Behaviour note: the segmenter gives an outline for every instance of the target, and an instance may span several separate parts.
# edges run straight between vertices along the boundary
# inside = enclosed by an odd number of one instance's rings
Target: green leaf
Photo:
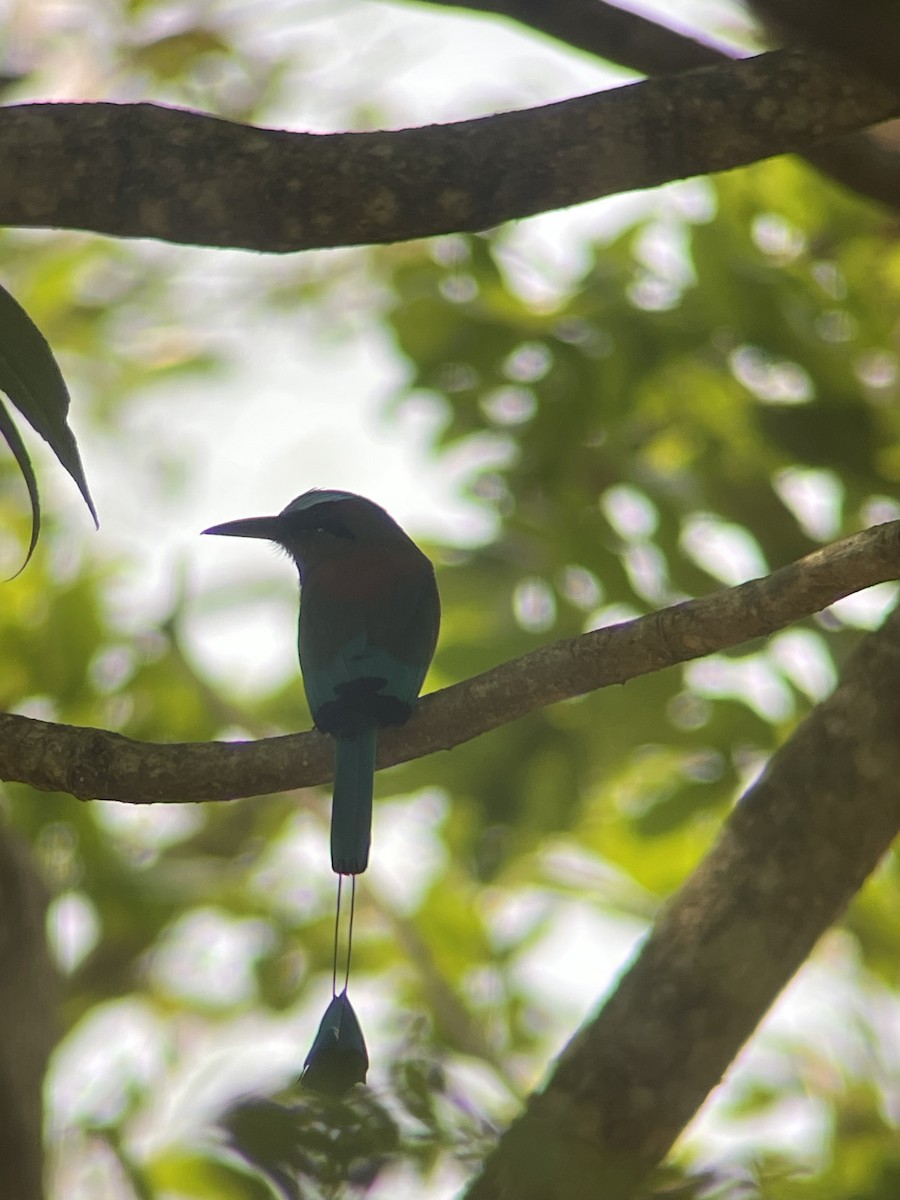
[[[134,51],[132,60],[135,66],[149,70],[162,80],[170,81],[178,79],[193,68],[199,60],[212,54],[227,56],[231,49],[226,41],[211,29],[199,26],[162,37],[139,47]]]
[[[16,574],[20,573],[27,565],[34,551],[40,531],[40,504],[36,478],[27,450],[15,425],[6,407],[0,403],[0,430],[22,472],[28,492],[32,511],[32,527],[29,546],[24,561]]]
[[[9,292],[0,286],[0,388],[31,425],[48,443],[60,462],[76,483],[95,522],[100,525],[88,487],[74,436],[67,422],[70,398],[62,375],[46,340],[28,315]],[[24,447],[8,413],[2,423],[2,431],[24,475],[32,505],[33,523],[31,543],[26,561],[30,558],[39,533],[40,514],[34,473]]]
[[[232,1163],[222,1157],[215,1157],[189,1149],[175,1147],[159,1155],[149,1166],[150,1180],[159,1193],[176,1194],[189,1200],[271,1200],[273,1193],[267,1184],[241,1164]]]

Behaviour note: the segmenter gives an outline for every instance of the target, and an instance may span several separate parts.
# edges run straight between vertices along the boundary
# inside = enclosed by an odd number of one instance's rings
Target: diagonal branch
[[[49,1057],[58,1038],[59,979],[46,940],[47,893],[24,839],[0,822],[0,1195],[18,1200],[43,1200],[43,1079]]]
[[[777,29],[789,31],[792,40],[820,46],[851,61],[869,74],[891,82],[896,81],[900,64],[900,25],[897,7],[893,0],[858,0],[851,6],[844,0],[751,0],[751,9]]]
[[[454,746],[550,704],[710,654],[774,632],[868,586],[900,578],[900,520],[868,529],[818,550],[764,578],[675,605],[645,617],[552,644],[423,698],[406,727],[386,729],[380,739],[378,766],[384,767]],[[54,724],[11,714],[0,714],[0,778],[86,798],[105,798],[137,803],[225,800],[319,784],[333,777],[331,739],[314,732],[244,743],[144,744],[111,732]]]
[[[570,1041],[544,1090],[532,1096],[523,1115],[513,1124],[465,1196],[473,1200],[625,1200],[665,1154],[720,1078],[775,998],[810,953],[816,941],[838,917],[900,831],[900,609],[877,634],[868,636],[849,659],[836,692],[805,720],[738,805],[706,859],[663,912],[637,958],[599,1014]]]
[[[544,0],[435,0],[426,0],[429,4],[440,7],[459,7],[507,18],[578,49],[646,75],[681,72],[721,62],[728,54],[637,13],[600,0],[556,0],[551,5]]]
[[[649,76],[664,75],[722,62],[735,56],[732,51],[701,42],[639,14],[599,0],[559,0],[549,5],[543,0],[466,0],[466,9],[504,17],[608,61]],[[900,208],[900,154],[885,144],[869,129],[824,142],[803,155],[814,167],[864,196],[895,208]],[[840,37],[823,38],[822,0],[755,0],[758,10],[806,9],[811,15],[806,41],[840,53],[846,49]],[[880,26],[853,7],[851,16],[843,15],[858,30],[868,31],[869,42],[878,42],[878,32],[873,39],[871,30]],[[890,38],[881,38],[882,57],[890,62]],[[826,9],[847,8],[842,0],[827,0]],[[897,77],[896,64],[892,62],[893,74],[880,73],[892,83]],[[444,6],[451,0],[427,0],[431,5]]]
[[[739,166],[773,155],[802,150],[820,142],[900,115],[900,91],[801,53],[777,52],[531,109],[440,126],[361,134],[311,135],[243,126],[201,114],[147,104],[31,104],[0,108],[0,223],[12,225],[77,228],[115,235],[282,252],[318,247],[390,242],[448,232],[474,230],[613,194]]]

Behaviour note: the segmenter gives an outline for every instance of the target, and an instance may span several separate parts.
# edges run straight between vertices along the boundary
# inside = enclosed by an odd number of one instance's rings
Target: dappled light
[[[27,839],[39,898],[32,915],[62,983],[59,1032],[47,1082],[48,1200],[396,1200],[533,1194],[478,1190],[482,1167],[531,1097],[552,1097],[557,1068],[575,1077],[592,1049],[578,1029],[608,1005],[720,837],[801,736],[896,604],[897,582],[855,591],[844,577],[794,624],[755,625],[707,654],[701,617],[685,635],[668,609],[798,564],[779,586],[800,590],[812,555],[862,529],[900,519],[900,262],[896,217],[797,158],[780,157],[479,232],[277,256],[55,230],[5,230],[0,238],[1,278],[49,342],[73,397],[70,415],[103,525],[98,536],[52,451],[25,431],[43,499],[43,531],[27,569],[1,585],[0,692],[3,712],[163,745],[261,742],[264,752],[313,725],[296,664],[296,576],[285,554],[198,536],[212,522],[276,510],[308,487],[351,488],[388,507],[436,566],[442,630],[411,729],[462,680],[488,694],[483,674],[559,643],[567,674],[589,633],[645,617],[656,640],[639,668],[616,673],[620,643],[608,642],[612,685],[541,694],[539,659],[527,659],[515,686],[533,702],[457,738],[449,724],[430,748],[378,761],[371,859],[354,901],[352,1000],[370,1058],[368,1077],[335,1099],[298,1082],[320,1020],[335,1002],[335,876],[329,864],[329,786],[202,803],[192,793],[88,799],[75,763],[54,761],[60,791],[4,782],[0,797],[6,835]],[[515,21],[434,5],[124,3],[15,6],[0,22],[23,49],[0,82],[5,98],[149,100],[265,128],[387,130],[548,103],[623,81],[622,69]],[[900,1192],[900,864],[889,852],[865,884],[862,868],[840,906],[816,882],[782,917],[787,938],[803,910],[821,905],[820,940],[757,1029],[748,1003],[743,1050],[682,1135],[704,1095],[668,1097],[674,1123],[645,1154],[651,1196],[701,1200],[894,1200]],[[723,1014],[741,1007],[777,959],[771,926],[727,917],[711,937],[746,974],[721,973]],[[0,457],[0,577],[17,572],[31,540],[31,506],[18,466]],[[699,1012],[717,987],[689,974],[673,1026],[646,1034],[697,1058]],[[826,759],[853,714],[842,712],[807,753],[849,796],[872,764]],[[769,36],[741,7],[723,5],[693,49]],[[560,1108],[571,1127],[607,1064],[593,1059]],[[565,174],[563,155],[535,146],[533,174]],[[778,868],[761,853],[753,885],[775,896]],[[814,864],[829,879],[845,846]],[[111,743],[90,743],[99,770]]]

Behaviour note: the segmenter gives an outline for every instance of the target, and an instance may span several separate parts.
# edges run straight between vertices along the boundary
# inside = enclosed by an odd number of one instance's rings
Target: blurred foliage
[[[325,852],[327,798],[316,791],[209,806],[88,804],[11,785],[3,788],[4,817],[27,834],[54,896],[50,928],[67,981],[65,1033],[51,1081],[54,1196],[242,1199],[449,1191],[472,1171],[585,1011],[546,984],[569,928],[586,921],[597,951],[582,967],[589,996],[601,991],[606,939],[633,939],[701,858],[741,788],[828,687],[860,631],[845,607],[776,638],[543,711],[453,751],[399,767],[379,778],[375,844],[391,823],[410,831],[418,882],[397,898],[370,873],[359,890],[352,993],[373,1058],[368,1084],[337,1104],[295,1087],[330,986],[333,886]],[[445,617],[431,685],[455,681],[543,644],[765,571],[865,524],[898,516],[900,247],[891,220],[785,159],[664,194],[653,212],[593,248],[578,280],[532,282],[541,271],[515,230],[318,259],[248,265],[232,295],[266,319],[312,307],[340,354],[348,295],[375,313],[409,369],[385,420],[423,405],[438,415],[433,455],[471,457],[471,495],[494,522],[480,545],[434,547]],[[654,1184],[654,1195],[731,1200],[893,1200],[899,1190],[900,868],[892,857],[869,883],[813,964],[833,1017],[764,1032],[717,1104],[718,1142],[699,1129]],[[116,586],[133,566],[75,542],[65,503],[47,512],[47,532],[26,572],[4,585],[0,621],[3,708],[163,742],[293,730],[303,718],[299,679],[252,699],[245,683],[217,689],[195,667],[186,630],[191,614],[229,605],[252,612],[253,592],[175,598],[165,619],[136,626],[116,602]],[[177,251],[72,235],[5,233],[0,241],[1,276],[48,337],[77,399],[74,422],[129,456],[155,452],[134,444],[130,417],[167,386],[215,376],[227,390],[231,354],[197,325]],[[164,20],[152,0],[106,8],[81,54],[103,94],[198,105],[236,118],[260,120],[316,81],[313,51],[293,62],[250,38],[254,13],[185,6]],[[0,462],[0,566],[12,569],[28,540],[28,503],[12,463]],[[191,464],[160,451],[158,496],[177,495]],[[41,91],[40,55],[17,86]],[[779,1132],[800,1113],[801,1138]],[[171,427],[188,418],[173,400]]]

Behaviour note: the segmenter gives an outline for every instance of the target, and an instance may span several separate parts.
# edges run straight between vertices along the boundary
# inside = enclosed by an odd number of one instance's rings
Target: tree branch
[[[893,84],[897,79],[900,68],[900,25],[897,7],[893,0],[858,0],[850,6],[843,0],[751,0],[750,6],[762,19],[781,31],[787,30],[793,41],[825,48],[830,52],[856,63],[856,67]]]
[[[900,578],[900,520],[868,529],[818,550],[764,578],[677,605],[625,623],[556,642],[465,681],[424,697],[406,727],[385,729],[380,737],[378,767],[384,767],[450,748],[547,705],[719,651],[774,632],[868,586]],[[68,792],[80,798],[104,798],[136,803],[226,800],[324,783],[332,777],[332,749],[329,737],[313,732],[248,742],[156,745],[135,741],[111,732],[56,724],[0,713],[0,780],[26,782],[39,789]]]
[[[722,1075],[770,1005],[877,864],[900,829],[900,689],[900,609],[880,632],[865,639],[848,662],[838,689],[805,720],[738,805],[706,859],[662,913],[638,957],[598,1015],[568,1044],[543,1092],[533,1095],[522,1117],[505,1134],[483,1172],[466,1193],[467,1200],[625,1200],[665,1154]]]
[[[463,8],[506,18],[578,49],[649,76],[681,72],[721,63],[728,54],[631,11],[619,8],[602,0],[557,0],[551,5],[542,0],[427,0],[429,4],[440,7]]]
[[[390,242],[454,231],[474,230],[617,193],[740,166],[879,123],[900,114],[900,92],[799,53],[778,52],[526,110],[446,125],[377,133],[316,135],[246,127],[201,114],[147,104],[31,104],[0,108],[0,222],[11,225],[77,228],[115,235],[283,252],[319,247]]]
[[[464,6],[470,10],[505,17],[576,48],[648,76],[665,75],[724,62],[735,56],[728,51],[703,43],[638,14],[598,0],[560,0],[549,6],[542,0],[467,0]],[[864,130],[826,142],[803,154],[814,167],[867,198],[900,209],[900,154],[877,139],[872,131]],[[763,12],[784,6],[793,11],[803,4],[812,16],[805,40],[837,54],[844,49],[841,36],[824,38],[821,0],[758,0],[751,6]],[[880,35],[871,36],[872,22],[855,8],[847,19],[877,43]],[[889,60],[891,39],[881,39],[882,59]],[[892,83],[897,79],[896,55],[892,56],[892,74],[880,76]],[[825,0],[826,11],[846,6],[842,0]],[[450,0],[427,0],[431,4],[444,7]],[[880,24],[884,25],[885,13],[880,13]]]
[[[58,979],[45,940],[46,893],[26,843],[5,825],[0,825],[0,1195],[18,1200],[40,1200],[43,1196],[43,1081],[48,1059],[58,1037]]]

